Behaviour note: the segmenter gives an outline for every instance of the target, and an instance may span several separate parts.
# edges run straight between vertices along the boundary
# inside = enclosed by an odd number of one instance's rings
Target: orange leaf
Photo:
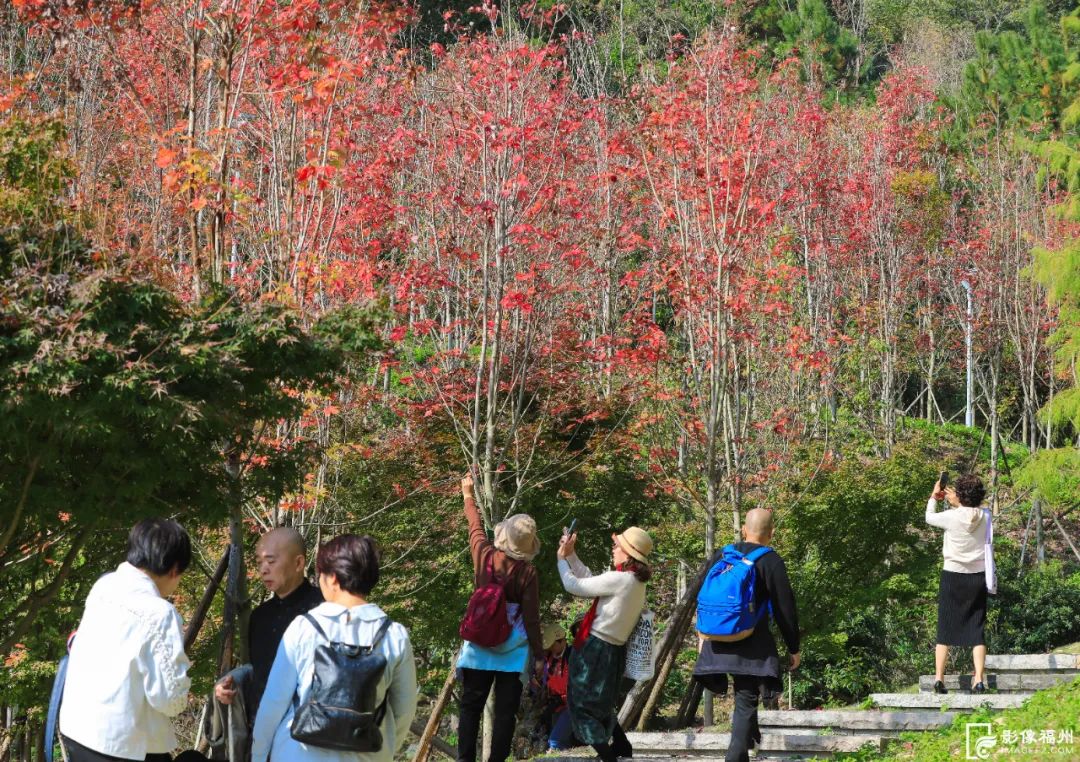
[[[199,211],[207,205],[207,198],[200,196],[190,202],[190,208],[194,211]]]
[[[155,162],[156,166],[163,169],[169,166],[174,160],[178,154],[177,150],[173,150],[162,147],[158,149]]]

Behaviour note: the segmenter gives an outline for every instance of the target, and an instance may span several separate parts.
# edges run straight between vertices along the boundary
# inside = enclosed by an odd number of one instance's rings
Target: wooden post
[[[201,600],[184,633],[183,645],[185,652],[189,652],[197,637],[218,588],[228,567],[230,556],[229,548],[227,548],[220,561]]]
[[[679,649],[677,645],[671,648],[652,684],[652,689],[638,720],[637,731],[644,731],[647,723],[654,711],[662,693],[664,685],[678,657]]]
[[[437,751],[450,759],[456,759],[456,749],[449,744],[444,740],[436,735],[431,738],[431,749]],[[415,719],[410,727],[411,732],[417,736],[422,737],[426,729],[426,721]]]
[[[704,688],[698,681],[693,681],[689,690],[683,701],[676,719],[676,728],[683,728],[692,726],[696,717],[697,710],[701,703]]]
[[[672,648],[677,649],[692,621],[696,607],[696,597],[710,567],[709,561],[705,561],[701,566],[692,585],[688,587],[685,594],[677,605],[658,645],[656,658],[658,664],[664,665]],[[618,717],[621,726],[626,728],[636,724],[650,695],[651,688],[656,679],[638,682],[629,692],[620,709]]]
[[[1080,551],[1074,543],[1059,520],[1058,516],[1053,514],[1053,520],[1056,526],[1070,548],[1079,561],[1080,559]]]
[[[421,736],[413,762],[426,762],[429,756],[432,743],[436,735],[443,714],[451,698],[456,675],[456,666],[460,651],[452,659],[448,675],[434,705],[430,716]]]

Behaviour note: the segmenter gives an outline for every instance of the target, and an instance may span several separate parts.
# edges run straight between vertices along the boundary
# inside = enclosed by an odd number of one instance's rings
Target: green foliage
[[[1063,79],[1066,69],[1066,43],[1060,29],[1050,22],[1046,9],[1040,4],[1033,4],[1025,11],[1022,32],[1009,30],[996,34],[989,31],[978,32],[975,39],[976,57],[965,67],[960,102],[972,128],[984,128],[996,131],[1016,129],[1034,136],[1047,137],[1060,134],[1062,114],[1067,103],[1068,90]]]
[[[64,192],[74,172],[71,163],[60,150],[65,137],[64,123],[54,119],[30,118],[17,113],[0,122],[0,217],[4,221],[0,233],[0,273],[6,273],[14,258],[16,248],[30,244],[28,230],[40,235],[55,234]]]
[[[68,173],[62,129],[47,120],[28,120],[10,112],[0,123],[0,307],[0,653],[11,667],[0,680],[5,697],[47,695],[44,684],[93,580],[120,561],[128,526],[140,516],[177,515],[193,530],[216,524],[241,502],[275,501],[301,483],[316,453],[316,443],[283,427],[306,412],[309,396],[326,393],[352,359],[378,345],[371,316],[355,310],[330,316],[310,330],[294,309],[269,301],[247,304],[224,289],[213,289],[201,303],[189,305],[131,264],[115,258],[106,265],[81,236],[79,220],[63,201]]]
[[[772,46],[773,52],[778,58],[797,57],[802,61],[801,70],[804,80],[827,87],[842,84],[848,79],[855,80],[860,72],[853,71],[857,65],[858,41],[853,33],[838,23],[822,0],[800,0],[795,10],[784,14],[779,18],[778,27],[782,39]]]
[[[1025,465],[1024,469],[1018,474],[1018,485],[1036,488],[1039,495],[1052,505],[1062,507],[1072,507],[1080,497],[1080,451],[1073,447],[1062,447],[1037,452]]]
[[[991,599],[992,603],[988,618],[988,637],[994,653],[1043,653],[1062,645],[1080,640],[1080,569],[1053,561],[1040,568],[1028,570],[1021,576],[1017,576],[1018,549],[1014,545],[1011,552],[997,552],[996,557],[1001,559],[999,566],[999,593]]]
[[[1022,143],[1047,161],[1047,168],[1069,195],[1058,211],[1069,220],[1080,220],[1080,98],[1076,86],[1080,78],[1080,8],[1063,17],[1057,29],[1046,29],[1045,12],[1033,5],[1027,20],[1028,41],[1016,52],[1032,60],[1021,69],[1030,83],[1025,87],[1008,82],[995,85],[1014,102],[1027,97],[1033,105],[1013,107],[1009,113],[1012,128],[1032,132]],[[1076,476],[1080,455],[1074,444],[1080,428],[1080,389],[1076,385],[1075,367],[1080,354],[1080,240],[1073,238],[1055,249],[1036,248],[1032,277],[1046,288],[1048,302],[1058,310],[1058,325],[1051,339],[1060,373],[1073,385],[1055,396],[1042,412],[1044,418],[1053,423],[1063,435],[1063,447],[1039,454],[1031,459],[1019,478],[1051,503],[1062,507],[1080,501],[1080,480]],[[1008,38],[1009,43],[1019,45],[1018,39]],[[1030,92],[1037,85],[1038,94]]]

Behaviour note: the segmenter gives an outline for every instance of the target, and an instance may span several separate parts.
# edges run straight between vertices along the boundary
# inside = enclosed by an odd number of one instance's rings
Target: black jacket
[[[751,636],[741,641],[730,643],[706,641],[703,645],[694,670],[695,677],[722,674],[759,676],[779,680],[780,674],[779,656],[777,646],[769,627],[770,616],[763,616]],[[799,652],[800,642],[796,604],[783,559],[774,551],[765,554],[755,562],[757,577],[755,587],[755,604],[762,607],[767,601],[771,603],[772,613],[790,655]],[[745,555],[762,546],[748,542],[739,542],[734,547]],[[712,563],[716,563],[724,555],[722,549],[714,555]]]
[[[258,706],[280,643],[286,630],[295,618],[309,611],[323,602],[323,597],[319,588],[305,579],[297,589],[284,598],[274,596],[254,609],[251,615],[249,625],[249,656],[253,669],[253,709]]]

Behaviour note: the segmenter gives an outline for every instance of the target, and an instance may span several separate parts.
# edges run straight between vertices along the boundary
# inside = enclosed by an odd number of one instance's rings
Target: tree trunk
[[[197,637],[218,588],[228,568],[231,554],[227,549],[217,567],[194,614],[191,618],[184,634],[184,652],[189,652]]]
[[[1045,549],[1043,519],[1042,504],[1040,499],[1036,498],[1033,505],[1034,514],[1036,541],[1036,564],[1040,567],[1045,563]]]

